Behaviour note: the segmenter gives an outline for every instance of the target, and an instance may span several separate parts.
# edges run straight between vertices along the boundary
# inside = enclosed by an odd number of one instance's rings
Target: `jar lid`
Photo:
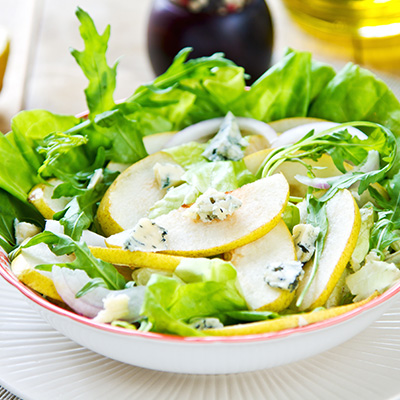
[[[216,13],[222,15],[233,13],[240,11],[247,5],[254,0],[169,0],[173,3],[184,8],[193,13]]]

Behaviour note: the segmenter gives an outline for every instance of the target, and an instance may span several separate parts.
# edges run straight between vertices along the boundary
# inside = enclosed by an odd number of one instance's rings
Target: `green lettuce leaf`
[[[236,287],[236,271],[232,264],[219,259],[185,259],[176,269],[175,274],[180,280],[155,274],[152,275],[147,285],[142,314],[148,317],[155,331],[176,334],[184,334],[190,336],[202,334],[186,323],[195,318],[212,316],[230,311],[248,310],[246,303]]]
[[[273,66],[252,85],[249,91],[244,93],[237,106],[237,110],[233,111],[235,115],[241,115],[261,120],[267,122],[289,117],[302,116],[306,117],[311,97],[311,54],[304,52],[289,52],[283,59]]]
[[[183,168],[187,168],[193,164],[204,162],[208,162],[202,155],[206,147],[206,144],[202,144],[197,142],[189,142],[184,144],[177,146],[169,148],[163,149],[163,152],[165,152],[172,156],[176,162],[182,166]]]
[[[36,171],[26,160],[13,140],[9,140],[10,135],[0,135],[0,187],[23,202],[27,202],[28,193],[33,186],[42,181],[37,175]]]
[[[166,214],[173,210],[177,209],[184,204],[191,204],[195,202],[198,197],[201,193],[197,189],[190,185],[186,183],[179,186],[170,188],[162,199],[158,201],[150,208],[148,217],[152,219],[156,218],[161,215]]]
[[[393,93],[382,80],[378,78],[371,72],[356,65],[349,63],[329,82],[316,98],[309,112],[309,116],[321,118],[338,122],[363,121],[369,121],[378,123],[393,131],[396,135],[400,135],[400,104]]]

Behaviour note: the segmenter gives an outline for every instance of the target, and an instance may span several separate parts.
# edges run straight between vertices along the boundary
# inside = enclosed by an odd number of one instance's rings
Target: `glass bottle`
[[[223,52],[227,58],[232,60],[238,65],[244,67],[246,72],[251,76],[249,83],[255,80],[270,66],[273,42],[273,27],[270,13],[265,0],[154,0],[148,23],[148,52],[153,69],[156,75],[163,73],[171,63],[175,55],[184,47],[193,47],[191,58],[210,55],[216,52]]]

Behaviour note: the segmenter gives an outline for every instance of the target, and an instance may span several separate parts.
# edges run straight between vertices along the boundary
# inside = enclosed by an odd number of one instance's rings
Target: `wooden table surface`
[[[61,0],[0,0],[0,25],[6,26],[11,34],[12,44],[9,63],[6,73],[3,91],[0,94],[0,131],[7,133],[12,116],[22,109],[44,108],[56,113],[75,114],[86,109],[85,99],[83,91],[87,83],[86,79],[69,52],[70,47],[82,49],[83,43],[79,35],[79,23],[75,15],[76,2]],[[136,87],[145,82],[150,81],[153,77],[146,51],[146,27],[151,0],[80,0],[79,5],[93,17],[99,31],[103,32],[107,24],[111,24],[111,37],[109,45],[108,59],[110,64],[119,58],[116,98],[123,98],[130,95]],[[317,59],[333,62],[338,68],[351,58],[351,54],[344,50],[333,57],[325,45],[302,31],[292,22],[279,0],[267,0],[274,21],[275,33],[274,61],[280,58],[286,45],[297,49],[312,51]],[[400,75],[394,78],[387,76],[394,87],[400,79]]]

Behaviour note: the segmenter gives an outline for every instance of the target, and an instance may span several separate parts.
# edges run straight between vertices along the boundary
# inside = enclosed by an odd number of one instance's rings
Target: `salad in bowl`
[[[13,118],[11,131],[0,138],[0,244],[6,256],[1,263],[1,275],[41,308],[43,314],[52,324],[52,313],[62,317],[54,326],[78,342],[101,353],[132,364],[154,367],[138,358],[132,361],[113,341],[112,352],[77,333],[79,326],[113,336],[128,346],[136,340],[190,346],[191,350],[203,352],[212,343],[232,345],[267,343],[262,349],[270,352],[270,363],[244,364],[246,369],[277,365],[316,353],[350,337],[375,319],[400,291],[400,167],[397,144],[400,131],[400,103],[385,83],[366,70],[350,63],[337,73],[331,66],[313,60],[309,53],[288,49],[283,58],[248,88],[244,69],[219,54],[187,61],[191,49],[183,49],[166,72],[119,103],[113,101],[117,65],[110,67],[105,60],[110,28],[100,35],[87,12],[77,9],[84,51],[70,51],[90,82],[85,90],[88,112],[79,116],[57,115],[45,110],[22,111]],[[314,350],[289,357],[279,354],[276,340],[294,337],[293,347],[302,335],[322,333]],[[322,346],[328,335],[323,331],[364,315],[372,315]],[[197,368],[191,372],[238,372],[240,367],[229,368],[226,363],[214,370]],[[184,367],[157,367],[161,369],[190,372]],[[74,329],[66,327],[65,319],[72,321]],[[282,348],[290,349],[290,344],[282,342]],[[273,339],[275,351],[267,346]]]

